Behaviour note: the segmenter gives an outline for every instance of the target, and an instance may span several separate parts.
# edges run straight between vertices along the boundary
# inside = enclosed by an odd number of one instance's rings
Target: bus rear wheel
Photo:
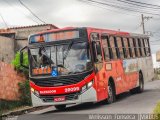
[[[66,105],[55,105],[55,108],[58,110],[64,110],[66,107]]]
[[[134,94],[137,93],[142,93],[144,90],[144,81],[142,73],[140,71],[139,76],[139,86],[135,88],[130,90],[130,92]]]
[[[111,82],[110,80],[108,83],[108,94],[107,103],[110,104],[114,102],[115,100],[115,91],[114,86]]]

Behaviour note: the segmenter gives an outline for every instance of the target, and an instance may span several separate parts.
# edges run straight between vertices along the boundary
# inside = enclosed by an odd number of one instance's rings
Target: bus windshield
[[[42,46],[35,48],[30,48],[30,57],[31,69],[36,70],[34,69],[42,69],[51,68],[51,71],[56,70],[57,70],[57,75],[61,75],[74,74],[88,70],[87,64],[91,62],[89,50],[89,46],[87,42],[81,42],[77,43],[71,42],[68,44],[59,45],[47,46]],[[36,73],[32,72],[32,74],[47,74],[47,72],[44,73],[43,71],[40,73]],[[50,74],[49,72],[48,74]]]

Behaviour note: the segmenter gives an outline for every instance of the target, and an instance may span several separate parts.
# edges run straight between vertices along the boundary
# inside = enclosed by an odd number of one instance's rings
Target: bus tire
[[[115,88],[114,83],[111,82],[111,80],[109,80],[108,85],[107,89],[108,87],[108,94],[107,103],[110,104],[114,102],[116,98],[115,93]]]
[[[142,93],[144,90],[144,82],[143,75],[140,71],[139,73],[139,86],[135,88],[130,90],[130,92],[134,94],[137,93]]]
[[[58,110],[64,110],[66,107],[66,105],[55,105],[55,108]]]

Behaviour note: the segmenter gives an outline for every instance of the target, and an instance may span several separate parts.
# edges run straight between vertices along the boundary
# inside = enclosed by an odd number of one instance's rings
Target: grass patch
[[[7,112],[7,111],[12,110],[21,106],[22,106],[22,103],[19,101],[12,101],[0,100],[0,115],[2,115],[2,113]]]
[[[156,120],[160,120],[160,102],[159,102],[154,110],[154,115],[155,113],[158,117],[158,119]]]

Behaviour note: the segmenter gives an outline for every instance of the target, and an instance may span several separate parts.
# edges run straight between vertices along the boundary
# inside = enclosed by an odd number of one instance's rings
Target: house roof
[[[11,29],[19,29],[28,28],[35,27],[46,26],[50,26],[56,29],[58,28],[58,27],[52,24],[39,24],[37,25],[24,26],[21,26],[6,28],[10,30]]]
[[[12,27],[4,29],[0,29],[0,33],[15,33],[11,30],[18,29],[22,29],[35,27],[46,26],[50,26],[54,28],[55,29],[59,28],[58,27],[52,24],[38,24],[40,25],[36,25],[24,26]]]

